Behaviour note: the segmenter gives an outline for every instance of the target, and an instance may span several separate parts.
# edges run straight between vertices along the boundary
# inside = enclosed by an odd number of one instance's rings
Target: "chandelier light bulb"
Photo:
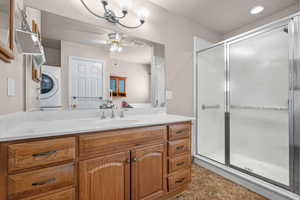
[[[123,19],[125,19],[126,18],[128,14],[128,10],[132,7],[132,0],[119,0],[119,4],[122,10],[122,15],[118,15],[118,11],[116,11],[109,7],[109,0],[101,0],[102,5],[104,12],[104,14],[99,14],[94,11],[84,2],[88,0],[80,0],[82,4],[91,14],[100,19],[102,19],[106,20],[111,23],[122,26],[122,27],[130,29],[133,29],[141,27],[145,22],[145,19],[149,16],[149,12],[147,9],[143,8],[138,11],[137,14],[139,17],[139,24],[135,25],[128,25],[124,23],[123,24]]]
[[[132,0],[120,0],[120,5],[122,10],[125,11],[129,11],[127,10],[131,9],[132,5]]]
[[[145,18],[146,20],[149,16],[149,10],[145,8],[140,8],[137,13],[138,16],[140,20],[145,21]]]

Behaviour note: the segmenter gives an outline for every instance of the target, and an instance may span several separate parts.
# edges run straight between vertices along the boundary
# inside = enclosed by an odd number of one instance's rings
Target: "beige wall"
[[[3,63],[0,59],[0,111],[0,115],[3,114],[16,112],[24,110],[25,103],[24,98],[25,100],[24,83],[24,73],[23,60],[23,56],[15,52],[15,59],[11,64],[7,64]],[[14,79],[16,82],[16,96],[12,97],[8,97],[7,94],[7,79],[9,78]]]
[[[24,76],[23,57],[20,53],[19,54],[17,50],[16,47],[14,51],[15,59],[12,63],[8,64],[5,63],[0,60],[0,115],[3,114],[16,112],[24,110],[25,98]],[[7,79],[9,78],[14,79],[16,82],[16,96],[12,97],[8,97],[7,94]],[[22,8],[23,4],[23,0],[17,0],[16,2],[17,6]],[[18,22],[15,23],[18,24]]]

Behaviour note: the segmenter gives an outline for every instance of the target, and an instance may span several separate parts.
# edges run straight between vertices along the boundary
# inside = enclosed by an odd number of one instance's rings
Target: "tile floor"
[[[213,173],[208,170],[193,164],[192,171],[192,182],[189,186],[188,190],[178,196],[169,200],[267,200],[267,199],[257,194],[222,177]]]

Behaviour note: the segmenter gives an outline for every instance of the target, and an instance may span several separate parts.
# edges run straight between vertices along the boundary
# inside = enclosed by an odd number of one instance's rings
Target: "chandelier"
[[[93,15],[99,18],[104,19],[110,22],[110,23],[117,24],[123,27],[132,29],[137,28],[141,26],[145,23],[145,19],[148,17],[149,13],[147,9],[143,8],[138,11],[137,14],[139,18],[139,25],[134,26],[130,26],[126,25],[120,21],[126,17],[131,6],[132,5],[131,0],[121,0],[120,6],[121,6],[122,11],[122,15],[120,16],[118,16],[116,12],[109,8],[108,7],[108,0],[101,0],[101,3],[103,7],[104,11],[104,15],[100,15],[91,10],[84,1],[85,0],[80,0],[84,7]]]

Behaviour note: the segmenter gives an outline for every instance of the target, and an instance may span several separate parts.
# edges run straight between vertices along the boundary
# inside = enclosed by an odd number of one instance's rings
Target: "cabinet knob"
[[[126,163],[131,163],[131,161],[132,160],[128,159],[127,158]]]
[[[133,162],[137,162],[137,158],[133,158],[132,161]]]

